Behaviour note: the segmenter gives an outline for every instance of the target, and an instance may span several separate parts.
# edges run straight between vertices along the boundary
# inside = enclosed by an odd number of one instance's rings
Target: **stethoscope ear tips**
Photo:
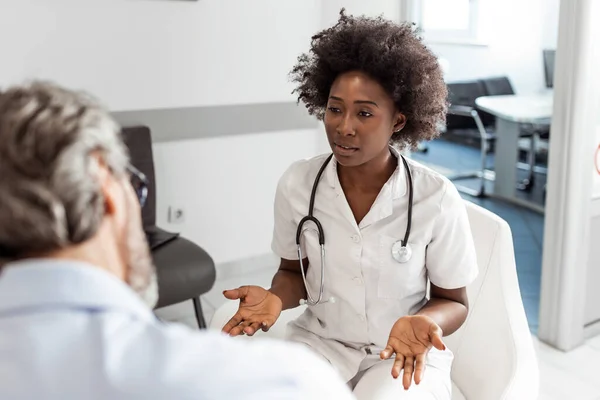
[[[336,301],[335,297],[330,297],[329,300],[330,303],[335,303]]]

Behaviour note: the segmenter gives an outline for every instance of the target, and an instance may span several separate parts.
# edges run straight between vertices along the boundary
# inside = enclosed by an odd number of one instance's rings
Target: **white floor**
[[[564,353],[556,350],[533,338],[538,357],[540,370],[540,400],[600,400],[600,335],[572,352]],[[226,301],[222,294],[223,290],[250,284],[268,287],[276,270],[276,260],[271,258],[258,258],[249,262],[244,262],[243,266],[236,263],[218,266],[217,271],[217,280],[212,290],[201,298],[205,319],[210,322],[215,309]],[[162,320],[183,323],[193,328],[197,328],[193,307],[191,301],[160,309],[155,312]]]

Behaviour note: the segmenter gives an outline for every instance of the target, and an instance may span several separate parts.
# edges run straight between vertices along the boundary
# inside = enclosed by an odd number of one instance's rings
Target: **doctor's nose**
[[[346,136],[354,136],[355,134],[355,130],[351,120],[350,120],[349,116],[345,115],[344,115],[339,122],[337,126],[336,130],[339,135]]]

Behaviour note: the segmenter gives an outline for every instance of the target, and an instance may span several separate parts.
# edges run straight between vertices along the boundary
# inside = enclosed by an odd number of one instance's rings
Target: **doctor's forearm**
[[[444,336],[450,335],[460,328],[466,319],[468,312],[468,307],[459,302],[452,300],[432,297],[416,314],[430,317],[442,330]]]
[[[269,291],[279,297],[282,302],[282,310],[294,308],[298,306],[301,299],[306,298],[306,293],[301,274],[285,270],[279,270],[273,278],[272,285]]]

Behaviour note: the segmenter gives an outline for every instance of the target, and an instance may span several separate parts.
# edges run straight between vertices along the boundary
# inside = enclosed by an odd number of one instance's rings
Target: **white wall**
[[[323,27],[328,27],[333,24],[338,20],[341,8],[345,8],[348,15],[364,15],[374,17],[382,15],[384,18],[396,21],[400,21],[400,16],[401,0],[371,0],[367,1],[363,0],[322,0],[322,16],[321,21]]]
[[[542,36],[541,44],[544,49],[555,49],[557,45],[559,20],[560,2],[562,0],[542,0]],[[570,0],[563,0],[568,1]]]
[[[51,78],[66,85],[88,89],[104,100],[114,110],[122,110],[279,101],[293,99],[286,74],[300,52],[308,48],[310,36],[318,26],[320,17],[320,0],[279,1],[275,0],[203,0],[195,2],[160,0],[3,0],[0,4],[0,48],[3,52],[0,67],[0,86],[31,77]]]
[[[100,97],[113,110],[128,110],[287,101],[295,101],[287,75],[300,53],[309,49],[311,35],[321,26],[321,0],[202,0],[195,2],[159,0],[3,0],[0,4],[0,47],[2,53],[0,65],[0,85],[13,84],[32,77],[51,79],[67,86],[85,89]],[[181,232],[205,248],[220,263],[270,252],[273,199],[276,183],[284,169],[296,159],[312,156],[319,152],[316,130],[265,133],[155,144],[158,193],[158,220],[161,226]],[[186,212],[185,223],[170,227],[166,222],[168,205],[183,206]]]
[[[158,224],[166,229],[172,229],[201,244],[217,262],[225,262],[269,253],[273,226],[273,203],[277,181],[292,160],[313,156],[316,151],[316,130],[302,130],[300,131],[272,132],[263,134],[155,144],[154,149],[156,158],[158,190]],[[185,223],[181,225],[168,225],[167,218],[169,204],[184,207],[187,213]]]
[[[437,55],[446,59],[450,63],[446,78],[449,81],[465,80],[500,75],[509,76],[517,93],[529,93],[538,92],[544,89],[542,48],[555,48],[558,20],[558,0],[480,0],[479,15],[480,35],[486,46],[448,44],[432,44],[431,48]]]

